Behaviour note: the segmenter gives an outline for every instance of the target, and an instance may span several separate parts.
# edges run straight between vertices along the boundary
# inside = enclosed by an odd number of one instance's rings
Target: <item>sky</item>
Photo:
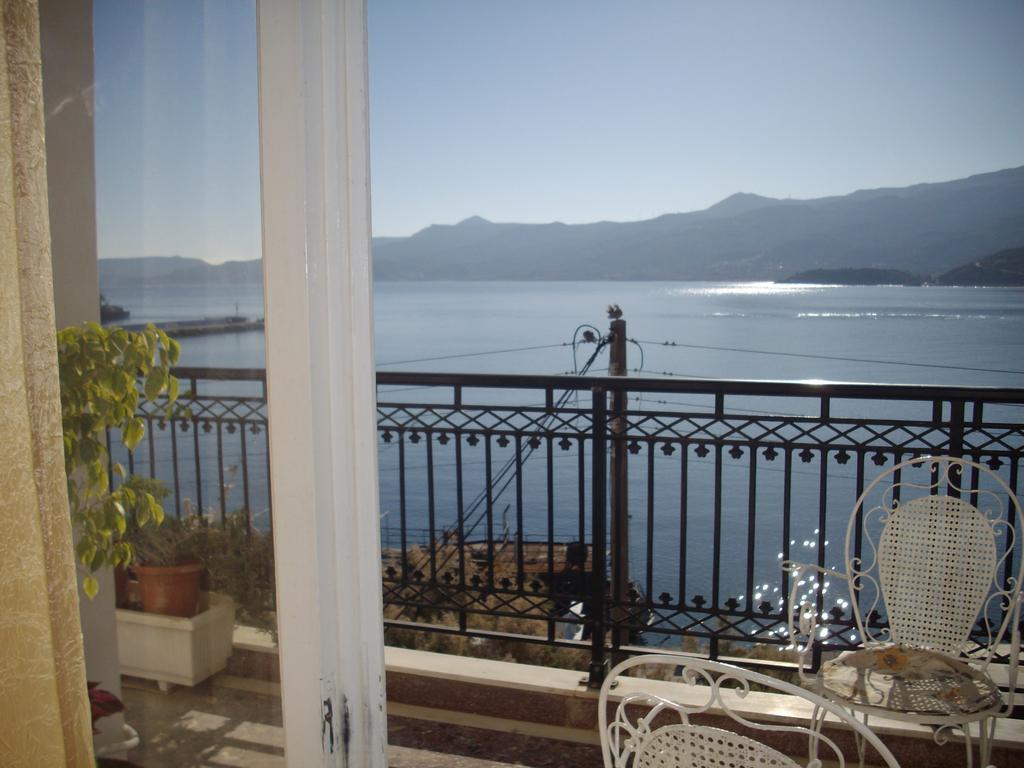
[[[1024,4],[1018,0],[970,2],[865,0],[858,2],[729,2],[562,0],[368,0],[372,214],[375,235],[399,236],[477,215],[496,221],[545,222],[628,221],[705,208],[739,190],[775,197],[811,198],[869,188],[948,180],[1024,164]],[[101,257],[176,253],[219,261],[259,256],[258,146],[254,1],[158,0],[96,0],[97,182]]]
[[[260,258],[259,167],[255,7],[254,0],[94,0],[95,122],[98,251],[101,258],[168,255],[202,258],[212,262]]]

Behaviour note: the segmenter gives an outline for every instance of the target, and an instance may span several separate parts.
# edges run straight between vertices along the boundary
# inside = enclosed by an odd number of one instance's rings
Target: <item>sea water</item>
[[[375,286],[375,341],[378,369],[502,373],[560,373],[574,370],[572,349],[561,347],[477,355],[502,350],[569,343],[578,327],[588,323],[601,332],[607,329],[606,306],[621,306],[630,337],[642,343],[628,345],[628,367],[697,377],[1005,386],[1024,386],[1024,288],[789,286],[771,283],[565,282],[382,282]],[[258,283],[223,286],[149,288],[107,295],[109,300],[131,310],[130,323],[238,315],[263,317],[262,288]],[[263,333],[250,332],[186,338],[182,366],[264,367]],[[760,354],[755,351],[808,354],[814,357]],[[582,364],[585,350],[581,347],[574,364]],[[664,341],[693,346],[663,346]]]

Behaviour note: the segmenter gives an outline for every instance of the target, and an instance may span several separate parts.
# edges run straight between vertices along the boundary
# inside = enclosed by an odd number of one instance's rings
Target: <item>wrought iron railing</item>
[[[383,586],[387,627],[551,644],[589,651],[593,676],[599,677],[608,653],[675,646],[715,656],[753,654],[785,645],[787,577],[780,563],[791,558],[829,566],[840,565],[847,521],[857,496],[878,472],[914,455],[960,454],[993,466],[1017,493],[1024,446],[1024,390],[1016,389],[543,376],[383,373],[377,373]],[[180,512],[189,503],[224,515],[237,507],[250,510],[256,525],[270,526],[264,376],[259,370],[178,369],[187,384],[180,417],[164,422],[158,412],[147,413],[147,440],[130,459],[134,470],[161,476],[173,491],[173,510]],[[830,618],[830,643],[838,649],[857,646],[856,629],[840,590],[825,583],[809,585],[821,612]]]
[[[388,517],[398,515],[399,545],[385,552],[384,592],[392,626],[495,638],[510,630],[539,642],[589,648],[593,676],[600,676],[606,653],[656,647],[690,648],[711,655],[772,656],[764,650],[788,645],[785,598],[790,586],[780,563],[793,559],[841,568],[846,528],[856,498],[876,474],[907,458],[922,455],[963,455],[996,467],[1016,493],[1024,447],[1024,390],[905,386],[516,376],[378,373],[382,507]],[[826,582],[806,585],[809,595],[830,621],[828,643],[837,650],[857,647],[856,627],[842,591]]]
[[[173,370],[180,381],[181,390],[174,417],[168,419],[159,403],[143,403],[139,414],[146,422],[145,438],[133,452],[126,451],[115,435],[107,435],[111,462],[119,461],[132,473],[159,478],[170,492],[164,506],[172,514],[179,517],[190,510],[221,520],[233,512],[246,509],[255,527],[269,531],[271,524],[265,370],[260,369],[181,368]]]

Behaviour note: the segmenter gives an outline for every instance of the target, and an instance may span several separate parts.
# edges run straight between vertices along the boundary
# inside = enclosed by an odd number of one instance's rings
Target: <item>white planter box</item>
[[[189,619],[121,609],[116,610],[120,673],[158,681],[162,690],[166,690],[171,683],[193,686],[225,668],[227,660],[232,651],[235,605],[229,596],[209,592],[202,597],[207,609]]]

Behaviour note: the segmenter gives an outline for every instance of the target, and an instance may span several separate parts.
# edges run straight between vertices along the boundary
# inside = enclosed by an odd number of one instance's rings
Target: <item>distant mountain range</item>
[[[150,285],[169,286],[183,286],[219,283],[262,282],[262,266],[260,260],[235,261],[214,265],[200,259],[183,257],[175,255],[110,259],[99,259],[99,275],[101,291],[116,295],[117,289],[125,286]]]
[[[374,268],[376,279],[659,280],[777,280],[805,270],[860,268],[891,269],[931,277],[996,252],[1024,244],[1024,166],[954,181],[890,189],[863,190],[844,196],[805,200],[783,200],[738,193],[703,211],[665,215],[650,220],[625,223],[603,222],[581,225],[492,223],[475,216],[453,226],[434,225],[405,238],[393,238],[374,244]]]
[[[976,284],[976,279],[1008,279],[1005,264],[992,272],[986,258],[1024,244],[1024,166],[954,181],[855,192],[847,195],[807,200],[777,199],[739,192],[702,211],[666,215],[639,222],[603,222],[576,225],[496,223],[474,216],[455,225],[432,225],[408,237],[374,238],[375,280],[780,280],[810,270],[895,270],[933,282],[953,280]],[[149,259],[100,260],[102,288],[109,291],[119,280],[208,281],[260,279],[258,262],[236,262],[215,266],[193,259],[162,257],[158,266]],[[981,272],[968,266],[988,264]]]

